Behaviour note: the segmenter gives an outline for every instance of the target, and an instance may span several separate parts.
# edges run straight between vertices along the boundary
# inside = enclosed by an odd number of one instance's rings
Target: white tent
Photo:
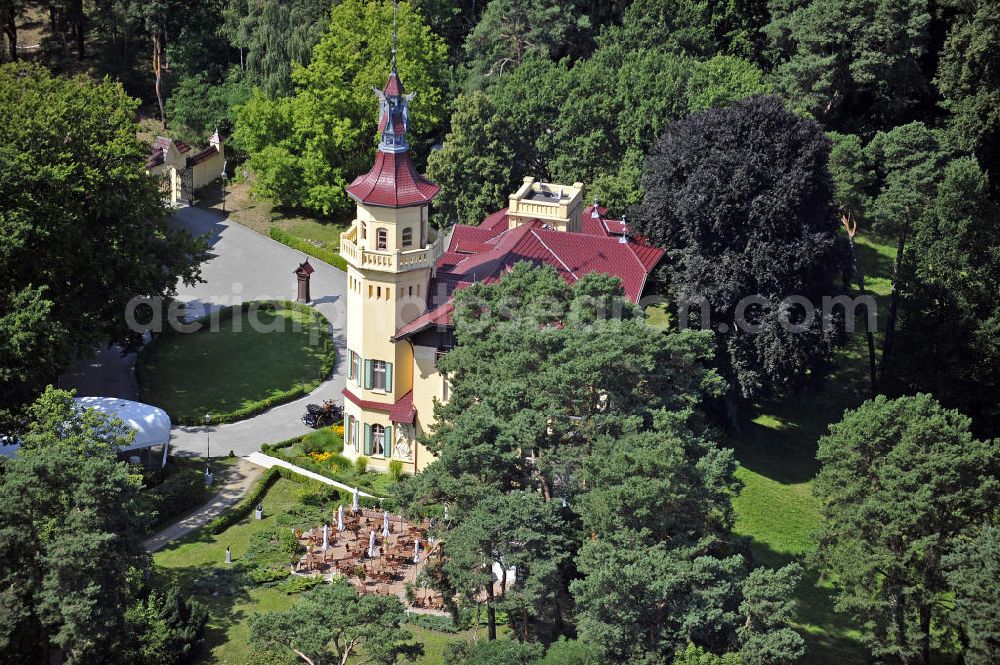
[[[120,419],[124,424],[136,433],[132,444],[119,448],[120,453],[163,445],[162,465],[166,464],[169,447],[171,424],[170,418],[162,409],[139,402],[110,397],[78,397],[73,400],[81,410],[93,409],[106,415]],[[0,440],[0,455],[11,457],[17,454],[20,443],[3,436]]]
[[[163,445],[162,465],[166,464],[168,454],[171,425],[170,419],[164,410],[154,406],[134,401],[110,397],[78,397],[73,399],[82,409],[93,409],[106,415],[120,419],[124,424],[136,433],[132,445],[120,447],[120,453]]]

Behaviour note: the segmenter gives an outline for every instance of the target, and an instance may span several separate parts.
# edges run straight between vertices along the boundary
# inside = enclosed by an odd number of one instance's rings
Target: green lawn
[[[249,516],[216,536],[202,530],[156,553],[153,557],[156,581],[173,580],[190,589],[198,600],[209,607],[210,615],[205,644],[197,663],[230,663],[250,649],[246,619],[254,613],[287,609],[294,603],[297,597],[274,588],[254,587],[229,595],[225,593],[214,595],[210,586],[200,585],[195,580],[206,578],[210,571],[228,568],[224,563],[226,545],[231,547],[234,562],[238,563],[246,553],[253,532],[275,526],[291,528],[295,526],[308,527],[314,524],[297,524],[297,517],[289,511],[298,504],[302,484],[280,478],[268,491],[263,500],[265,519],[258,521]],[[434,631],[408,624],[415,640],[424,644],[425,656],[416,662],[420,665],[433,665],[441,662],[444,647],[450,640],[471,639],[471,631],[453,634]]]
[[[291,391],[307,392],[319,384],[332,364],[334,348],[328,333],[328,324],[319,313],[280,308],[273,311],[259,311],[252,315],[246,312],[218,324],[215,330],[208,326],[195,333],[166,333],[141,356],[138,371],[140,382],[140,399],[165,409],[176,421],[200,422],[204,413],[223,414],[250,407],[264,400],[277,400]]]
[[[757,405],[740,434],[731,441],[741,466],[737,474],[744,486],[734,505],[737,515],[735,532],[751,537],[754,556],[765,565],[779,566],[794,559],[801,560],[816,550],[812,535],[820,523],[819,503],[812,493],[812,480],[818,469],[815,453],[818,440],[826,431],[829,424],[838,421],[845,409],[855,407],[868,396],[867,350],[863,333],[849,335],[848,344],[837,352],[835,369],[820,392]],[[869,661],[867,652],[858,641],[859,633],[849,618],[834,611],[832,586],[828,580],[819,580],[815,571],[808,571],[799,589],[799,606],[794,622],[807,640],[806,662],[835,664],[864,663]],[[879,307],[880,321],[884,318],[895,246],[871,236],[858,237],[858,255],[866,275],[866,285],[875,295]]]
[[[229,182],[226,189],[225,214],[228,219],[270,237],[273,229],[289,235],[289,241],[279,237],[279,241],[343,269],[343,260],[338,257],[340,233],[346,230],[352,219],[352,213],[342,213],[328,219],[318,219],[307,212],[282,208],[265,199],[255,197],[250,191],[249,183],[238,178]],[[221,183],[217,181],[198,191],[196,205],[222,212]]]

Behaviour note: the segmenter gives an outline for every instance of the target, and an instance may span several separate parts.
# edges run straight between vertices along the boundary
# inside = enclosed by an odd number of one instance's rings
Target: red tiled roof
[[[383,207],[406,207],[428,202],[440,191],[437,185],[428,181],[419,173],[406,152],[398,153],[384,152],[380,150],[377,154],[376,162],[368,173],[357,178],[346,188],[347,193],[359,203]]]
[[[158,136],[154,141],[151,147],[151,151],[146,163],[147,168],[151,168],[163,164],[164,159],[163,153],[172,143],[179,154],[183,154],[191,150],[191,146],[182,141],[170,139],[166,137]]]
[[[399,78],[394,65],[388,77],[386,84],[383,91],[386,96],[399,96],[405,94],[405,90]]]
[[[401,423],[412,424],[415,418],[416,410],[413,404],[413,395],[411,390],[393,404],[389,411],[390,421]]]
[[[429,303],[429,311],[398,330],[392,340],[400,339],[431,327],[450,324],[453,311],[451,296],[455,290],[477,282],[491,283],[503,278],[517,262],[528,261],[536,265],[550,265],[568,282],[573,282],[594,271],[618,277],[622,282],[625,295],[634,302],[638,302],[649,274],[664,254],[664,250],[633,241],[622,243],[620,237],[609,235],[606,228],[603,236],[544,229],[539,221],[533,220],[513,229],[498,231],[480,227],[457,226],[453,229],[449,249],[438,261],[430,291],[440,296]],[[482,249],[476,253],[461,253],[463,249]],[[495,232],[491,238],[481,239]]]
[[[593,216],[594,205],[591,205],[584,209],[582,216],[581,232],[588,235],[598,236],[623,235],[627,230],[625,224],[620,220],[607,219],[606,215],[608,211],[604,208],[598,207],[598,216]]]
[[[446,326],[451,324],[451,316],[454,310],[452,302],[449,298],[447,302],[430,310],[416,319],[400,328],[391,339],[393,342],[426,329],[436,326]]]
[[[394,405],[387,403],[383,403],[370,400],[365,400],[358,397],[351,392],[345,387],[342,391],[343,396],[353,403],[362,408],[380,411],[388,413]]]

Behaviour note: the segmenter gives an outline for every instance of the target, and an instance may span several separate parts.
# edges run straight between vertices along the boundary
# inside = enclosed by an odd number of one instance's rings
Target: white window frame
[[[387,365],[386,361],[380,360],[372,360],[372,365],[371,369],[372,377],[372,390],[387,391],[386,381],[387,377]]]

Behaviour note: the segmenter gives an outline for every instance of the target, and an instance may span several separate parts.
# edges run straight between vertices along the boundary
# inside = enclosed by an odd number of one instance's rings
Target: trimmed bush
[[[281,467],[272,467],[265,472],[255,483],[244,498],[232,507],[222,513],[207,525],[207,529],[210,533],[219,534],[251,513],[256,507],[268,490],[282,475],[281,471],[289,471]]]
[[[141,492],[138,499],[140,516],[146,533],[150,533],[167,524],[208,501],[212,494],[210,489],[206,488],[202,471],[198,468],[188,467],[166,477],[161,484]]]
[[[300,593],[307,590],[324,583],[324,579],[321,577],[291,576],[283,582],[279,584],[277,588],[289,595]]]
[[[403,477],[403,465],[401,461],[397,460],[392,460],[389,464],[389,475],[395,483],[401,482]]]
[[[405,622],[420,627],[430,630],[447,633],[456,633],[460,631],[454,624],[450,616],[432,615],[409,613]]]
[[[355,461],[355,471],[358,475],[362,475],[366,473],[367,469],[367,458],[360,456]]]
[[[337,251],[318,247],[287,232],[282,229],[275,227],[271,227],[269,231],[269,236],[273,239],[283,244],[327,263],[344,271],[347,271],[347,264]]]
[[[212,412],[212,424],[225,424],[247,419],[280,404],[288,402],[308,394],[330,376],[336,364],[336,351],[331,339],[329,342],[329,353],[324,359],[318,377],[288,389],[229,412]],[[315,309],[298,302],[283,300],[272,301],[251,301],[228,307],[190,322],[191,324],[203,327],[210,325],[214,317],[221,323],[247,312],[252,308],[257,308],[261,311],[288,309],[304,312],[315,317],[329,328],[330,324],[329,320]],[[168,328],[156,336],[139,352],[135,366],[136,377],[140,387],[140,393],[144,393],[151,379],[145,368],[144,358],[164,339],[182,333],[172,328]],[[180,417],[174,413],[170,413],[172,423],[182,425],[204,425],[203,417]]]

